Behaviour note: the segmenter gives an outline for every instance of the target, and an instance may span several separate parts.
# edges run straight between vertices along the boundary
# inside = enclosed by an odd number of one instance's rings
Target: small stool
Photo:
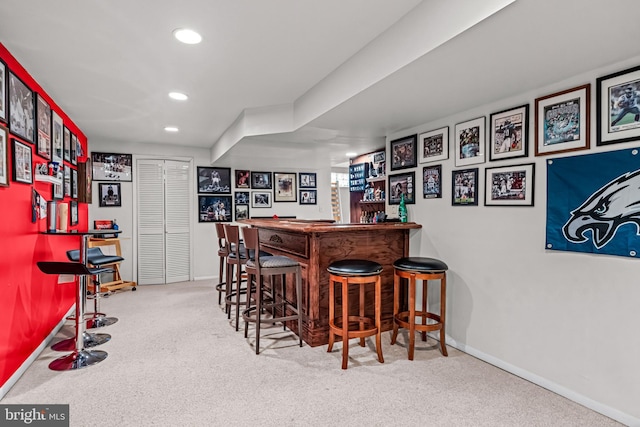
[[[443,356],[448,356],[445,344],[446,283],[446,271],[448,267],[445,263],[437,259],[420,257],[405,257],[394,262],[394,306],[393,333],[390,344],[395,344],[399,327],[409,329],[408,360],[414,360],[415,336],[416,330],[421,332],[422,341],[426,341],[426,333],[432,331],[440,331],[440,345]],[[427,301],[428,280],[440,280],[440,315],[428,312]],[[407,279],[409,288],[408,311],[399,312],[399,301],[401,290],[401,279]],[[422,303],[420,311],[416,311],[416,279],[422,280]],[[421,317],[421,324],[416,324],[416,317]],[[427,324],[427,319],[436,321]]]
[[[376,335],[376,349],[379,362],[384,363],[381,344],[381,278],[382,266],[376,262],[365,260],[354,259],[337,261],[330,264],[327,270],[330,274],[329,279],[329,331],[328,352],[332,351],[335,335],[341,336],[343,345],[342,354],[342,369],[347,369],[348,361],[348,340],[352,338],[360,338],[360,346],[365,347],[365,337]],[[349,316],[349,287],[352,283],[359,285],[359,309],[358,316]],[[375,284],[374,318],[365,316],[365,288],[366,284]],[[342,316],[335,317],[335,286],[339,282],[342,286]],[[358,322],[358,329],[349,329],[350,322]]]

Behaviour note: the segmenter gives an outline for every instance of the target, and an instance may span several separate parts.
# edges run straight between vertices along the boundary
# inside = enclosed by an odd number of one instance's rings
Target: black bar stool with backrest
[[[216,285],[216,289],[218,292],[218,304],[221,305],[221,298],[222,292],[226,292],[226,279],[224,278],[225,266],[227,262],[226,258],[229,254],[229,250],[227,246],[224,229],[224,223],[215,223],[216,230],[219,248],[218,250],[219,262],[219,271],[218,284]],[[225,311],[228,310],[228,305],[225,304]]]
[[[78,262],[44,262],[37,262],[37,266],[43,273],[53,275],[76,275],[75,337],[73,341],[74,345],[72,353],[52,361],[49,365],[50,369],[58,371],[73,370],[79,369],[96,364],[106,359],[107,355],[106,351],[96,350],[86,350],[87,344],[84,317],[84,303],[86,292],[86,280],[100,273],[113,271],[106,268],[89,268],[83,264]],[[91,334],[94,335],[109,335],[103,334]]]
[[[108,317],[100,311],[100,299],[108,294],[104,295],[101,291],[99,273],[93,277],[93,292],[92,297],[94,300],[94,313],[86,313],[89,317],[87,328],[92,329],[112,325],[119,320],[114,317]],[[106,265],[110,265],[124,260],[124,257],[113,255],[105,255],[99,247],[87,248],[87,263],[97,268],[101,268]],[[67,255],[69,260],[76,262],[80,260],[80,250],[68,250]],[[105,272],[115,272],[111,269],[106,269]]]
[[[231,312],[231,306],[235,307],[235,328],[238,332],[239,326],[240,308],[242,303],[246,301],[241,301],[240,295],[247,295],[247,287],[242,287],[243,279],[243,267],[247,261],[244,249],[240,242],[239,229],[237,225],[224,224],[225,239],[229,253],[227,257],[226,286],[225,303],[228,317],[230,320]]]
[[[421,332],[422,341],[426,341],[427,332],[439,331],[440,346],[443,356],[448,356],[445,341],[446,289],[446,273],[448,266],[441,260],[423,257],[405,257],[394,261],[394,307],[393,330],[391,341],[392,345],[396,343],[399,327],[409,329],[408,360],[414,360],[415,336],[416,331]],[[427,302],[428,284],[430,280],[440,282],[440,303],[439,314],[429,312]],[[409,295],[408,306],[408,311],[400,312],[400,304],[401,286],[407,282]],[[416,312],[416,289],[418,285],[417,280],[422,280],[422,294],[421,309]],[[416,317],[421,318],[421,323],[416,325]]]
[[[297,321],[298,334],[300,348],[303,344],[302,335],[302,288],[301,267],[298,262],[288,257],[268,254],[260,250],[259,234],[257,228],[243,227],[242,232],[244,241],[246,262],[245,267],[248,286],[251,290],[246,300],[246,306],[242,316],[245,323],[245,339],[248,335],[248,324],[251,322],[255,324],[256,332],[256,355],[260,352],[260,341],[261,323],[283,323],[286,331],[286,321]],[[286,291],[287,284],[286,279],[286,274],[295,274],[296,305],[294,305],[287,300]],[[266,300],[263,276],[270,276],[270,298]],[[280,300],[277,299],[276,276],[281,276],[281,289]],[[267,318],[262,317],[265,312],[271,310],[272,316]],[[255,286],[251,286],[254,277],[256,281]],[[251,297],[255,292],[255,297]],[[255,300],[255,304],[250,303]]]

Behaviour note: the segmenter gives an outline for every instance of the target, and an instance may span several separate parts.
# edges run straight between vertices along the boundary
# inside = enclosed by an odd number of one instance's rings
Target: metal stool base
[[[81,351],[75,351],[70,354],[57,359],[53,361],[49,364],[49,369],[57,371],[64,371],[81,369],[90,366],[94,365],[106,359],[108,353],[100,350],[83,350]]]
[[[111,335],[107,334],[99,333],[88,333],[84,332],[83,335],[83,344],[85,348],[91,348],[103,344],[107,342],[111,339]],[[55,351],[76,351],[76,341],[75,337],[74,337],[59,342],[51,346],[51,349]]]
[[[118,319],[114,317],[97,317],[86,322],[86,328],[89,329],[94,329],[112,325],[118,321]]]

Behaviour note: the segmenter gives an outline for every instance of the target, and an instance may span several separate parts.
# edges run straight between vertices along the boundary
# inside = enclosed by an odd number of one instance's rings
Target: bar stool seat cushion
[[[331,263],[327,269],[328,272],[335,275],[344,276],[367,276],[380,274],[383,268],[379,263],[373,261],[356,259],[348,259],[346,260],[342,260]]]
[[[81,275],[95,275],[109,272],[113,272],[113,270],[109,268],[89,268],[80,263],[74,262],[41,261],[43,262],[36,262],[39,268],[44,274]]]
[[[396,260],[393,264],[395,268],[406,271],[429,272],[439,272],[448,270],[447,264],[440,260],[432,258],[422,257],[406,257]]]
[[[87,253],[87,263],[94,265],[101,265],[110,264],[118,262],[124,261],[123,257],[112,255],[105,255],[98,246],[93,248],[88,248]],[[72,261],[78,262],[80,258],[79,250],[68,250],[67,255],[68,259]]]
[[[261,251],[260,255],[259,262],[261,268],[276,268],[293,267],[298,265],[298,262],[288,257],[284,256],[264,256]],[[250,268],[255,268],[255,260],[247,260],[246,266]]]
[[[241,252],[240,253],[240,259],[246,259],[246,254],[244,245],[240,245]],[[249,252],[250,260],[254,260],[255,258],[255,250],[249,249]],[[267,252],[261,250],[260,253],[260,257],[264,257],[271,256],[271,254]],[[230,252],[228,255],[229,258],[236,259],[237,255],[236,252]]]

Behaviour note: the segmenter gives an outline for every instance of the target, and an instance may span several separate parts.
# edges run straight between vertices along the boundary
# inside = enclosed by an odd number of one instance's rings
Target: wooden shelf
[[[35,174],[35,181],[46,182],[53,184],[60,185],[62,184],[62,180],[49,175],[45,175]]]

